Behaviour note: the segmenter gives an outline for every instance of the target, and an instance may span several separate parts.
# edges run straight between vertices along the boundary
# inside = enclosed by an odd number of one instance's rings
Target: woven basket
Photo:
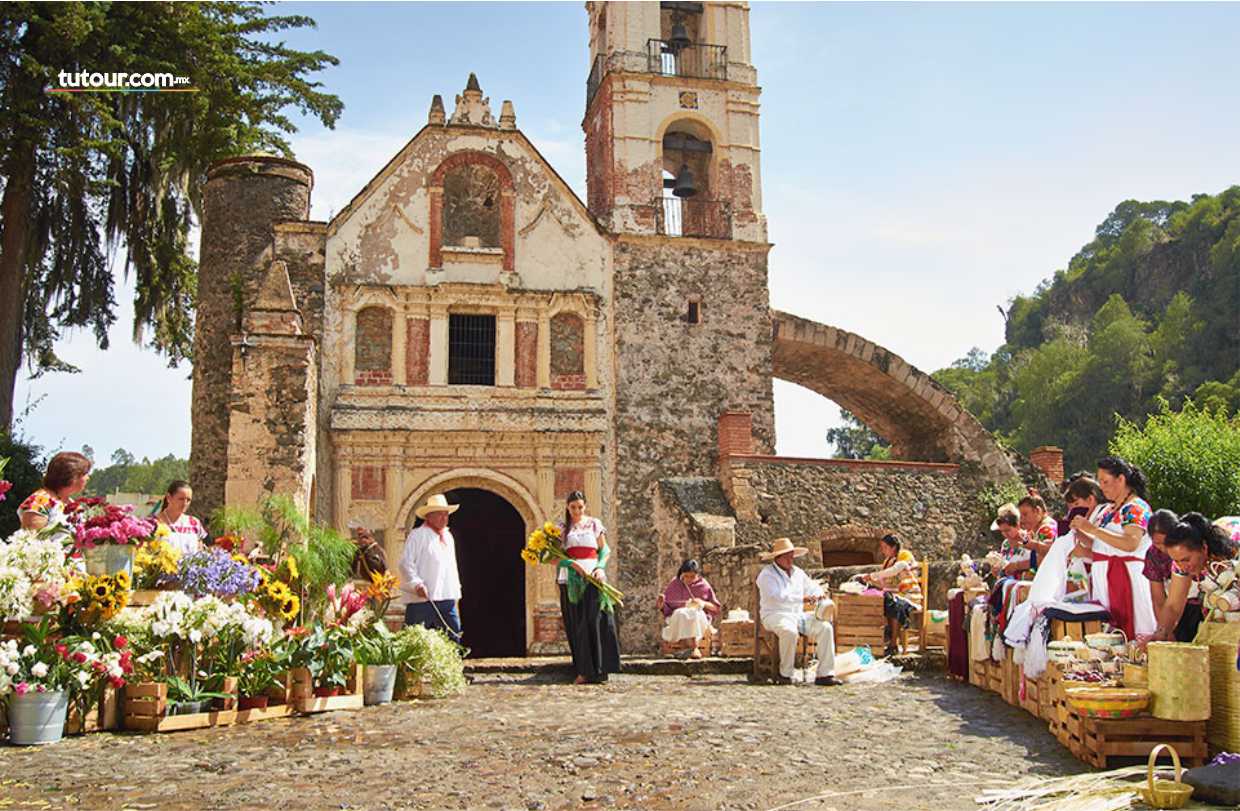
[[[1129,718],[1137,715],[1146,709],[1150,701],[1150,691],[1145,689],[1133,689],[1074,687],[1066,690],[1067,699],[1070,705],[1079,712],[1091,717],[1110,719]]]
[[[1123,664],[1122,678],[1123,686],[1131,688],[1148,688],[1148,671],[1146,666],[1129,663]]]
[[[1180,760],[1176,749],[1168,744],[1159,744],[1150,753],[1147,764],[1147,787],[1140,790],[1142,800],[1148,805],[1157,809],[1178,809],[1183,807],[1194,791],[1194,787],[1183,784],[1181,780],[1182,772]],[[1175,773],[1174,781],[1155,779],[1154,766],[1159,754],[1163,749],[1167,749],[1172,757]]]
[[[1210,685],[1209,648],[1205,646],[1165,642],[1153,642],[1148,645],[1148,669],[1149,689],[1152,695],[1150,711],[1155,718],[1179,721],[1200,721],[1210,719]]]
[[[1226,622],[1202,622],[1194,643],[1209,647],[1211,710],[1211,714],[1207,728],[1207,737],[1212,749],[1230,752],[1240,751],[1240,673],[1236,667],[1236,652],[1240,644],[1240,623]]]

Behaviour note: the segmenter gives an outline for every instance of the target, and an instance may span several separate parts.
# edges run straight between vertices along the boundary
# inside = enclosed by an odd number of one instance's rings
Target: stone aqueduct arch
[[[1017,475],[1005,452],[976,418],[959,405],[952,395],[928,376],[896,354],[853,333],[778,311],[772,311],[773,377],[800,385],[833,400],[891,443],[893,458],[937,462],[973,462],[995,479],[1007,480]]]

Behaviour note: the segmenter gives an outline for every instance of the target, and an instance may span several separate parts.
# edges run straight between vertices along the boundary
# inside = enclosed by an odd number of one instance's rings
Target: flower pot
[[[366,667],[364,671],[364,704],[368,706],[388,703],[392,701],[397,669],[395,665],[372,665]]]
[[[87,574],[93,576],[102,576],[111,575],[124,570],[132,580],[133,572],[133,561],[137,546],[130,544],[102,544],[93,547],[84,549],[83,554]]]
[[[196,701],[168,702],[167,715],[185,715],[201,713],[205,711],[209,702],[208,700]]]
[[[63,736],[68,708],[68,694],[64,691],[48,692],[29,692],[23,695],[13,694],[10,698],[8,708],[9,738],[14,745],[34,745],[58,742]]]
[[[314,696],[322,698],[325,697],[335,697],[341,694],[341,688],[337,686],[332,686],[328,687],[316,687],[314,690]]]
[[[253,696],[243,696],[238,699],[238,707],[240,710],[261,709],[267,708],[269,703],[269,697],[266,695],[257,695]]]

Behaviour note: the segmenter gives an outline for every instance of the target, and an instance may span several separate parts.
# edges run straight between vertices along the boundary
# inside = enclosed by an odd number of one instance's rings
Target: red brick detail
[[[576,375],[554,375],[551,379],[551,388],[557,390],[584,390],[587,388],[586,377],[582,374]]]
[[[386,375],[386,383],[390,384],[392,378],[391,367],[393,313],[385,307],[373,306],[364,308],[357,313],[354,346],[355,355],[354,368],[357,383],[363,385],[376,385],[381,378]]]
[[[352,469],[352,480],[351,495],[354,500],[384,500],[386,496],[386,483],[385,468],[377,466],[354,465]]]
[[[598,89],[583,126],[585,133],[587,168],[587,197],[589,210],[597,217],[605,217],[611,211],[615,194],[614,145],[614,134],[612,96],[613,75],[607,74]]]
[[[581,468],[557,468],[555,472],[555,497],[557,501],[562,501],[571,491],[584,491],[585,471]]]
[[[718,426],[718,443],[720,460],[734,454],[752,454],[754,449],[752,430],[752,415],[748,412],[739,412],[729,411],[720,415]]]
[[[454,168],[471,163],[484,165],[496,172],[500,183],[500,243],[503,250],[503,270],[515,271],[515,240],[514,231],[515,209],[515,192],[511,173],[503,162],[488,153],[474,151],[461,151],[450,155],[436,168],[429,181],[430,228],[429,267],[440,269],[443,265],[443,184],[446,173]]]
[[[364,386],[389,386],[393,384],[393,374],[389,371],[366,371],[355,373],[355,385]]]
[[[427,385],[429,381],[429,331],[430,323],[429,319],[413,318],[407,320],[406,365],[406,379],[407,385]]]
[[[534,641],[541,643],[557,642],[566,640],[566,635],[559,611],[552,609],[546,611],[536,610],[534,614]]]
[[[1062,449],[1054,446],[1042,446],[1031,450],[1029,457],[1032,464],[1038,468],[1054,483],[1059,484],[1065,479],[1065,473]]]
[[[521,388],[533,388],[537,386],[537,354],[538,324],[534,322],[517,322],[515,337],[515,386]]]

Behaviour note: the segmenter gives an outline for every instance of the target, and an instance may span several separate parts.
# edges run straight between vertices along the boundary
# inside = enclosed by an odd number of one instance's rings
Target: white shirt
[[[449,529],[445,527],[442,540],[440,535],[425,524],[411,531],[407,537],[399,566],[402,593],[407,603],[419,603],[428,601],[416,595],[415,590],[418,585],[425,586],[430,601],[457,600],[461,599],[461,587],[457,565],[454,539]]]
[[[598,538],[606,533],[606,529],[599,520],[584,515],[564,537],[563,546],[566,552],[573,547],[598,548]],[[575,559],[588,573],[592,573],[599,563],[597,557]],[[557,579],[558,583],[563,584],[567,582],[567,570],[559,569]],[[559,526],[563,531],[563,525]]]
[[[762,569],[755,581],[760,593],[760,611],[763,618],[778,614],[795,614],[799,616],[804,613],[803,599],[821,597],[824,593],[822,587],[814,581],[800,568],[794,565],[790,576],[773,561]]]

